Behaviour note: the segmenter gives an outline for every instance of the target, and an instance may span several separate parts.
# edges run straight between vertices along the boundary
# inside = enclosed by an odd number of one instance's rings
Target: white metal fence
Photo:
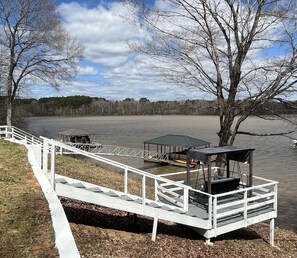
[[[24,141],[27,144],[42,144],[42,140],[38,137],[37,137],[18,128],[13,126],[0,126],[0,138],[8,138],[14,140]]]
[[[106,145],[95,143],[77,143],[67,142],[66,144],[73,147],[86,151],[96,154],[110,156],[120,156],[137,158],[148,159],[153,159],[159,161],[167,161],[168,159],[168,155],[155,152],[151,151],[134,148],[128,147],[119,146],[111,145]],[[68,150],[63,150],[69,152],[71,152]]]

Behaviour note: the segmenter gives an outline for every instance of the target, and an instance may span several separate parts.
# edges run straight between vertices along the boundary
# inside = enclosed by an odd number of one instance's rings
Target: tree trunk
[[[11,100],[9,96],[7,96],[6,101],[6,122],[7,126],[12,126],[12,104]]]
[[[8,126],[12,126],[12,111],[13,107],[12,88],[12,75],[13,71],[12,66],[12,61],[11,61],[9,73],[6,85],[7,89],[6,94],[7,94],[6,99],[6,123]]]
[[[232,133],[231,128],[234,121],[234,115],[232,111],[231,110],[228,112],[226,112],[222,111],[226,114],[220,116],[220,130],[218,134],[219,136],[219,146],[225,146],[230,145],[230,142],[229,142],[232,135]],[[223,168],[226,164],[226,159],[225,155],[218,155],[216,161],[216,166]],[[223,174],[223,170],[220,170],[219,174],[220,176],[224,176]]]

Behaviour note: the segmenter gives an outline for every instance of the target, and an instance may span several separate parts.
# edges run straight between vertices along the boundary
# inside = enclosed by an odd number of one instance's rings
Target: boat
[[[179,163],[185,165],[187,164],[187,161],[185,160],[176,159],[178,160],[174,160],[174,162]],[[196,166],[197,164],[197,162],[191,161],[190,164],[192,166]]]
[[[297,149],[297,140],[293,140],[293,145],[291,146],[295,149]]]

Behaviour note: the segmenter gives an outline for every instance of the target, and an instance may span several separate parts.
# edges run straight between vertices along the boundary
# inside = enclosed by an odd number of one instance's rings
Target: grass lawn
[[[50,215],[47,202],[32,171],[27,158],[27,150],[24,146],[0,140],[0,257],[58,257],[58,253],[55,247],[54,238],[54,234]]]

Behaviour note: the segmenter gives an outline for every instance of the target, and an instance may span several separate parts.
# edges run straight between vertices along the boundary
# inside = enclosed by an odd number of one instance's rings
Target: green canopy
[[[152,144],[157,145],[172,146],[179,147],[192,148],[205,146],[209,146],[210,144],[210,142],[184,135],[172,135],[168,134],[163,136],[155,138],[145,141],[144,144]]]

